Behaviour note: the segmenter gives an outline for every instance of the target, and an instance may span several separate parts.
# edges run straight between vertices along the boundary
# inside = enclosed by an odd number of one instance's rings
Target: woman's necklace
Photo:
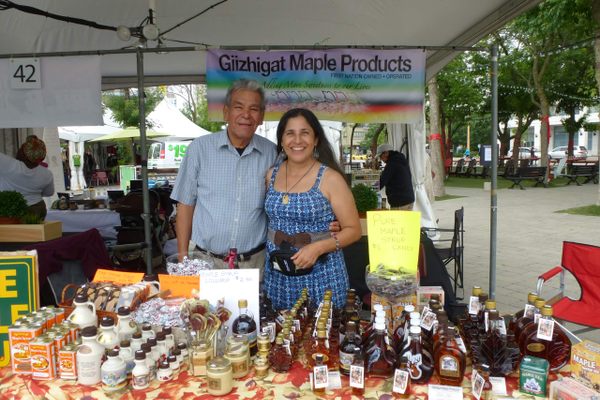
[[[289,193],[299,182],[303,180],[312,169],[315,164],[316,164],[316,160],[315,160],[304,174],[288,189],[288,178],[287,174],[288,170],[288,164],[286,164],[285,180],[286,184],[286,189],[282,197],[282,203],[286,206],[289,202]]]

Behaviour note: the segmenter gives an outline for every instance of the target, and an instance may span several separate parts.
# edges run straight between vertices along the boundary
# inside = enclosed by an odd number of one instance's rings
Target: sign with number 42
[[[41,75],[40,62],[39,58],[19,58],[10,60],[10,83],[12,89],[41,89]]]

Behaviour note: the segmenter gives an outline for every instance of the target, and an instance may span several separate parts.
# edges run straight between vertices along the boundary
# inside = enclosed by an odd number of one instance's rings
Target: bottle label
[[[327,388],[329,383],[328,368],[326,365],[318,365],[313,368],[313,378],[314,388],[317,389]]]
[[[473,315],[477,315],[479,311],[480,306],[479,297],[477,296],[470,296],[469,301],[469,311],[468,309],[469,314]]]
[[[457,358],[451,355],[443,355],[439,360],[439,372],[440,376],[449,377],[460,377],[459,368],[459,362]]]
[[[240,361],[231,362],[232,368],[232,372],[235,376],[235,374],[244,373],[244,374],[248,372],[249,367],[248,366],[248,359],[244,357],[244,360]]]
[[[418,353],[416,354],[410,354],[408,358],[409,359],[410,371],[410,375],[411,379],[416,380],[420,379],[422,375],[422,367],[421,369],[422,361],[422,354]]]
[[[317,355],[319,355],[323,356],[323,363],[326,364],[329,360],[329,356],[327,354],[319,353],[313,353],[311,357],[312,357],[313,361],[317,361],[316,360]]]
[[[149,385],[149,374],[142,374],[138,375],[132,375],[132,385],[134,389],[143,389],[148,387]]]
[[[545,347],[545,345],[541,343],[531,343],[526,346],[526,347],[529,352],[534,353],[540,353],[544,351]]]
[[[535,306],[531,304],[526,304],[524,308],[524,312],[523,317],[528,318],[533,318],[535,310]]]
[[[482,397],[481,396],[485,383],[485,379],[475,370],[473,370],[472,383],[472,393],[474,397],[478,400]]]
[[[350,371],[351,364],[354,362],[354,353],[348,353],[341,351],[339,351],[339,359],[340,369],[347,373]]]
[[[436,314],[430,311],[427,311],[427,312],[423,314],[420,325],[422,328],[430,332],[433,326],[436,321]]]
[[[409,372],[405,370],[396,369],[394,374],[393,387],[392,391],[395,393],[405,394],[408,387],[409,377]]]
[[[541,318],[538,321],[537,338],[542,340],[551,341],[552,339],[554,328],[554,320],[551,319]]]
[[[208,380],[208,388],[216,391],[221,390],[222,384],[222,383],[221,379],[208,377],[207,382]]]
[[[507,333],[506,325],[504,319],[500,318],[502,319],[497,320],[497,325],[496,325],[498,333],[501,335],[506,335]]]
[[[349,377],[350,387],[352,387],[362,389],[364,388],[364,368],[363,366],[351,365],[350,368],[350,373]]]

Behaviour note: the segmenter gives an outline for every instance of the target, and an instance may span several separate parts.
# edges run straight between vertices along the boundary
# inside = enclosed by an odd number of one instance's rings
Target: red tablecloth
[[[12,374],[10,368],[0,368],[0,399],[82,399],[86,400],[121,399],[149,400],[156,399],[200,400],[217,398],[230,400],[247,399],[316,399],[310,388],[308,371],[299,362],[295,362],[291,370],[284,374],[271,373],[264,379],[254,379],[254,371],[241,380],[236,380],[234,389],[228,396],[214,397],[206,392],[206,381],[202,378],[190,376],[187,371],[181,371],[176,379],[166,383],[154,382],[147,390],[135,391],[129,389],[124,393],[107,395],[99,386],[81,386],[72,381],[65,381],[58,379],[51,381],[39,381],[23,376]],[[379,379],[367,378],[364,399],[389,400],[392,387],[391,379]],[[361,398],[353,395],[347,378],[342,375],[342,388],[327,392],[322,398],[327,399],[353,400]],[[515,398],[532,398],[518,392],[518,377],[508,377],[507,382],[507,391]],[[427,399],[427,385],[412,385],[412,399]],[[464,399],[472,399],[470,377],[470,371],[463,381]],[[431,379],[430,384],[439,384],[436,376]],[[549,381],[557,378],[556,374],[550,374]]]

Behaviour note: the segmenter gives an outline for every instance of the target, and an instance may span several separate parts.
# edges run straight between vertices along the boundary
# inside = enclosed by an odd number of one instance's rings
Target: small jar
[[[209,361],[207,365],[207,389],[208,393],[214,396],[220,396],[225,395],[231,392],[233,388],[232,364],[226,359],[222,357],[218,357]]]
[[[241,378],[245,376],[249,373],[249,365],[248,348],[245,344],[231,345],[228,344],[227,349],[225,354],[225,358],[226,358],[231,362],[233,378]]]
[[[172,379],[173,374],[170,366],[168,361],[164,361],[160,363],[159,368],[157,372],[157,379],[162,382],[168,381]]]
[[[268,374],[269,364],[266,358],[264,358],[259,356],[255,359],[254,363],[255,371],[255,378],[257,379],[261,379],[265,378]]]
[[[175,347],[175,341],[173,331],[172,332],[172,327],[168,326],[163,328],[162,332],[164,332],[166,341],[167,349],[170,353]]]
[[[271,345],[270,336],[266,333],[262,332],[264,333],[259,333],[257,336],[257,342],[258,350],[259,352],[268,353],[270,349]]]
[[[144,341],[146,341],[151,338],[155,338],[155,334],[150,324],[144,324],[142,327],[142,337]]]
[[[183,357],[181,353],[181,350],[176,347],[177,348],[173,349],[172,354],[173,355],[177,358],[177,362],[179,363],[180,369],[183,365],[184,361]]]
[[[182,342],[181,341],[178,345],[177,343],[177,348],[181,351],[181,355],[182,355],[184,361],[187,361],[189,354],[188,348],[186,343]]]
[[[173,377],[177,374],[179,373],[180,367],[179,361],[175,355],[171,355],[167,357],[167,362],[168,360],[173,376]]]
[[[209,342],[205,340],[199,340],[192,343],[190,351],[190,363],[191,371],[193,376],[206,376],[207,372],[207,363],[211,360],[212,356],[212,348]]]

